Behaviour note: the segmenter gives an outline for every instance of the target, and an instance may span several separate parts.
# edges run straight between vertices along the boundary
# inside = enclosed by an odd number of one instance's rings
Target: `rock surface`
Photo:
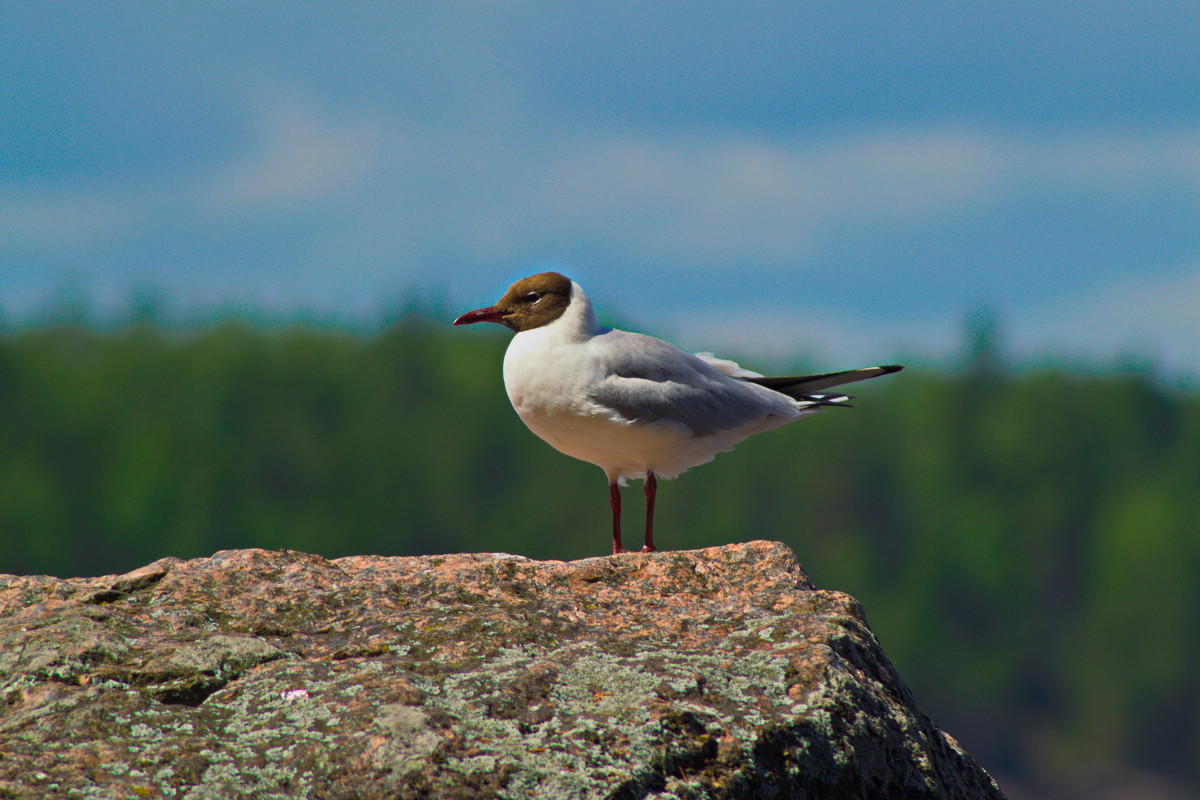
[[[190,562],[167,558],[123,576],[88,579],[0,576],[0,797],[377,798],[822,798],[1000,798],[1002,792],[976,762],[920,713],[849,595],[814,589],[790,550],[777,543],[755,542],[701,550],[542,563],[499,553],[406,558],[354,557],[332,560],[296,552],[228,551]]]

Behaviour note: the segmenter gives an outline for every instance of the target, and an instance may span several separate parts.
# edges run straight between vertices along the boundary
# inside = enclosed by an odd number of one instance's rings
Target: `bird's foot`
[[[651,545],[645,545],[641,548],[640,552],[645,553],[654,552],[658,552],[658,547]]]

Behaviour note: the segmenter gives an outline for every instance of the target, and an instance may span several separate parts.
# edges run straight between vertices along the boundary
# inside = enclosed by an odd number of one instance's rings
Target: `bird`
[[[495,304],[461,314],[452,324],[499,323],[515,332],[503,358],[503,378],[508,398],[519,417],[532,432],[562,453],[600,467],[607,477],[612,518],[612,554],[629,552],[622,547],[620,489],[629,480],[644,479],[646,517],[642,552],[656,552],[653,525],[658,479],[668,480],[729,450],[744,439],[832,407],[847,407],[850,396],[823,390],[900,371],[899,364],[804,376],[767,377],[709,353],[692,354],[657,337],[600,326],[591,301],[579,284],[557,272],[542,272],[516,281]]]

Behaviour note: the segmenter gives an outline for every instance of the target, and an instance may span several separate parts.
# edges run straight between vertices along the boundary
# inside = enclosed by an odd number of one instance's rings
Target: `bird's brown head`
[[[504,325],[516,332],[534,329],[550,323],[562,316],[570,302],[572,282],[557,272],[544,272],[527,277],[513,284],[499,301],[492,306],[468,312],[454,320],[453,325],[462,325],[480,322],[492,322]]]

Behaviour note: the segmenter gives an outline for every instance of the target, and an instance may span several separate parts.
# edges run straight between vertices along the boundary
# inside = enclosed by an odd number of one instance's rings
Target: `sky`
[[[804,358],[831,369],[908,358],[946,360],[962,350],[964,319],[987,308],[999,318],[1003,343],[1017,361],[1061,357],[1084,364],[1149,363],[1164,373],[1200,377],[1200,11],[1188,2],[678,2],[202,3],[42,3],[0,3],[0,310],[6,325],[31,323],[67,296],[110,314],[147,295],[176,316],[232,308],[371,320],[418,294],[455,313],[491,303],[514,279],[549,268],[583,284],[602,315],[685,346],[759,359]]]

